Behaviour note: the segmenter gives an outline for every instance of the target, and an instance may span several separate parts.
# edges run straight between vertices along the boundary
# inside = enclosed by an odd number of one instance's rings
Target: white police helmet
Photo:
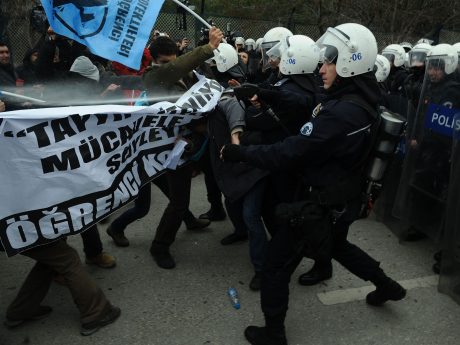
[[[245,41],[243,37],[236,37],[235,40],[235,44],[240,45],[244,45]]]
[[[413,45],[411,43],[407,42],[401,42],[399,45],[403,47],[403,48],[406,52],[410,51],[413,47]]]
[[[417,43],[418,44],[423,43],[431,45],[433,42],[433,40],[426,38],[422,38],[418,40]]]
[[[325,33],[320,37],[316,43],[321,49],[322,54],[321,58],[323,62],[327,62],[331,63],[335,62],[337,74],[342,77],[351,77],[373,71],[377,54],[377,44],[374,36],[370,30],[360,24],[352,23],[347,23],[336,26],[335,28],[329,27]]]
[[[291,31],[283,27],[276,27],[271,29],[265,34],[261,45],[263,57],[263,64],[262,69],[265,70],[270,67],[269,63],[269,59],[273,60],[280,59],[282,53],[286,47],[285,38],[293,35]]]
[[[382,54],[381,55],[385,56],[395,67],[399,67],[404,65],[405,57],[406,53],[403,47],[397,44],[390,44],[382,50]]]
[[[254,40],[255,39],[250,38],[246,39],[245,44],[244,42],[245,48],[248,52],[249,51],[255,50],[256,46],[256,41]]]
[[[426,43],[419,43],[421,44],[416,44],[409,53],[409,67],[419,67],[425,65],[425,62],[427,54],[429,53],[432,48],[432,46]]]
[[[438,44],[431,49],[428,53],[426,58],[427,60],[427,68],[438,68],[443,70],[447,74],[451,74],[456,70],[458,63],[458,54],[456,49],[452,45],[446,44]]]
[[[286,38],[287,47],[282,54],[279,66],[280,72],[285,75],[306,74],[314,72],[318,64],[320,53],[320,49],[311,38],[303,35],[295,35]]]
[[[234,66],[238,64],[238,55],[235,49],[230,44],[224,43],[220,43],[217,49],[214,50],[214,57],[212,58],[216,63],[217,68],[219,72],[225,72]]]
[[[390,61],[383,55],[378,54],[376,59],[375,66],[376,67],[375,74],[376,78],[378,82],[384,82],[388,77],[390,73],[391,67]]]
[[[263,43],[263,38],[259,38],[256,40],[255,49],[258,50],[261,48],[262,41]]]

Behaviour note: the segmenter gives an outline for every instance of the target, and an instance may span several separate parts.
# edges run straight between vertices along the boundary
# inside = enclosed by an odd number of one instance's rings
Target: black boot
[[[307,272],[299,276],[298,280],[300,285],[309,286],[315,285],[319,283],[332,277],[332,264],[331,262],[319,264],[315,262],[314,266]]]
[[[256,345],[287,345],[287,341],[286,337],[285,332],[284,322],[286,314],[282,313],[274,316],[264,315],[265,317],[266,326],[264,327],[250,326],[246,328],[244,333],[246,338],[251,344]]]
[[[253,345],[287,345],[287,341],[284,329],[276,330],[266,327],[249,326],[245,330],[244,334],[249,343]]]
[[[366,302],[371,305],[376,306],[380,306],[389,300],[393,301],[397,301],[403,299],[406,295],[406,290],[397,282],[388,277],[381,270],[376,277],[377,278],[370,280],[377,286],[375,291],[369,293],[366,297]]]

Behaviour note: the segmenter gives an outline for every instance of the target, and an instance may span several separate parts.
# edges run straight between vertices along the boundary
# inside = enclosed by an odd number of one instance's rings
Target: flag
[[[92,53],[110,60],[119,62],[134,69],[139,69],[143,52],[164,0],[41,0],[51,27],[56,33],[74,40],[87,46]]]

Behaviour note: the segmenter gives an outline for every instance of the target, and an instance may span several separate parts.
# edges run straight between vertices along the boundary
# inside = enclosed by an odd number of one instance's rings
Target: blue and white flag
[[[143,52],[164,0],[41,0],[51,27],[56,33],[72,39],[85,45],[95,54],[135,69],[139,69]]]

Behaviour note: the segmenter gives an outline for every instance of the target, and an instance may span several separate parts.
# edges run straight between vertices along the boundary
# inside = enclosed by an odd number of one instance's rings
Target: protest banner
[[[1,113],[0,138],[1,180],[0,191],[3,201],[0,205],[0,239],[9,257],[30,248],[70,235],[80,233],[131,201],[137,196],[140,188],[162,172],[176,140],[177,128],[182,128],[191,121],[201,117],[216,106],[223,89],[215,80],[201,79],[175,103],[163,102],[147,107],[113,106],[115,105],[39,109]]]

